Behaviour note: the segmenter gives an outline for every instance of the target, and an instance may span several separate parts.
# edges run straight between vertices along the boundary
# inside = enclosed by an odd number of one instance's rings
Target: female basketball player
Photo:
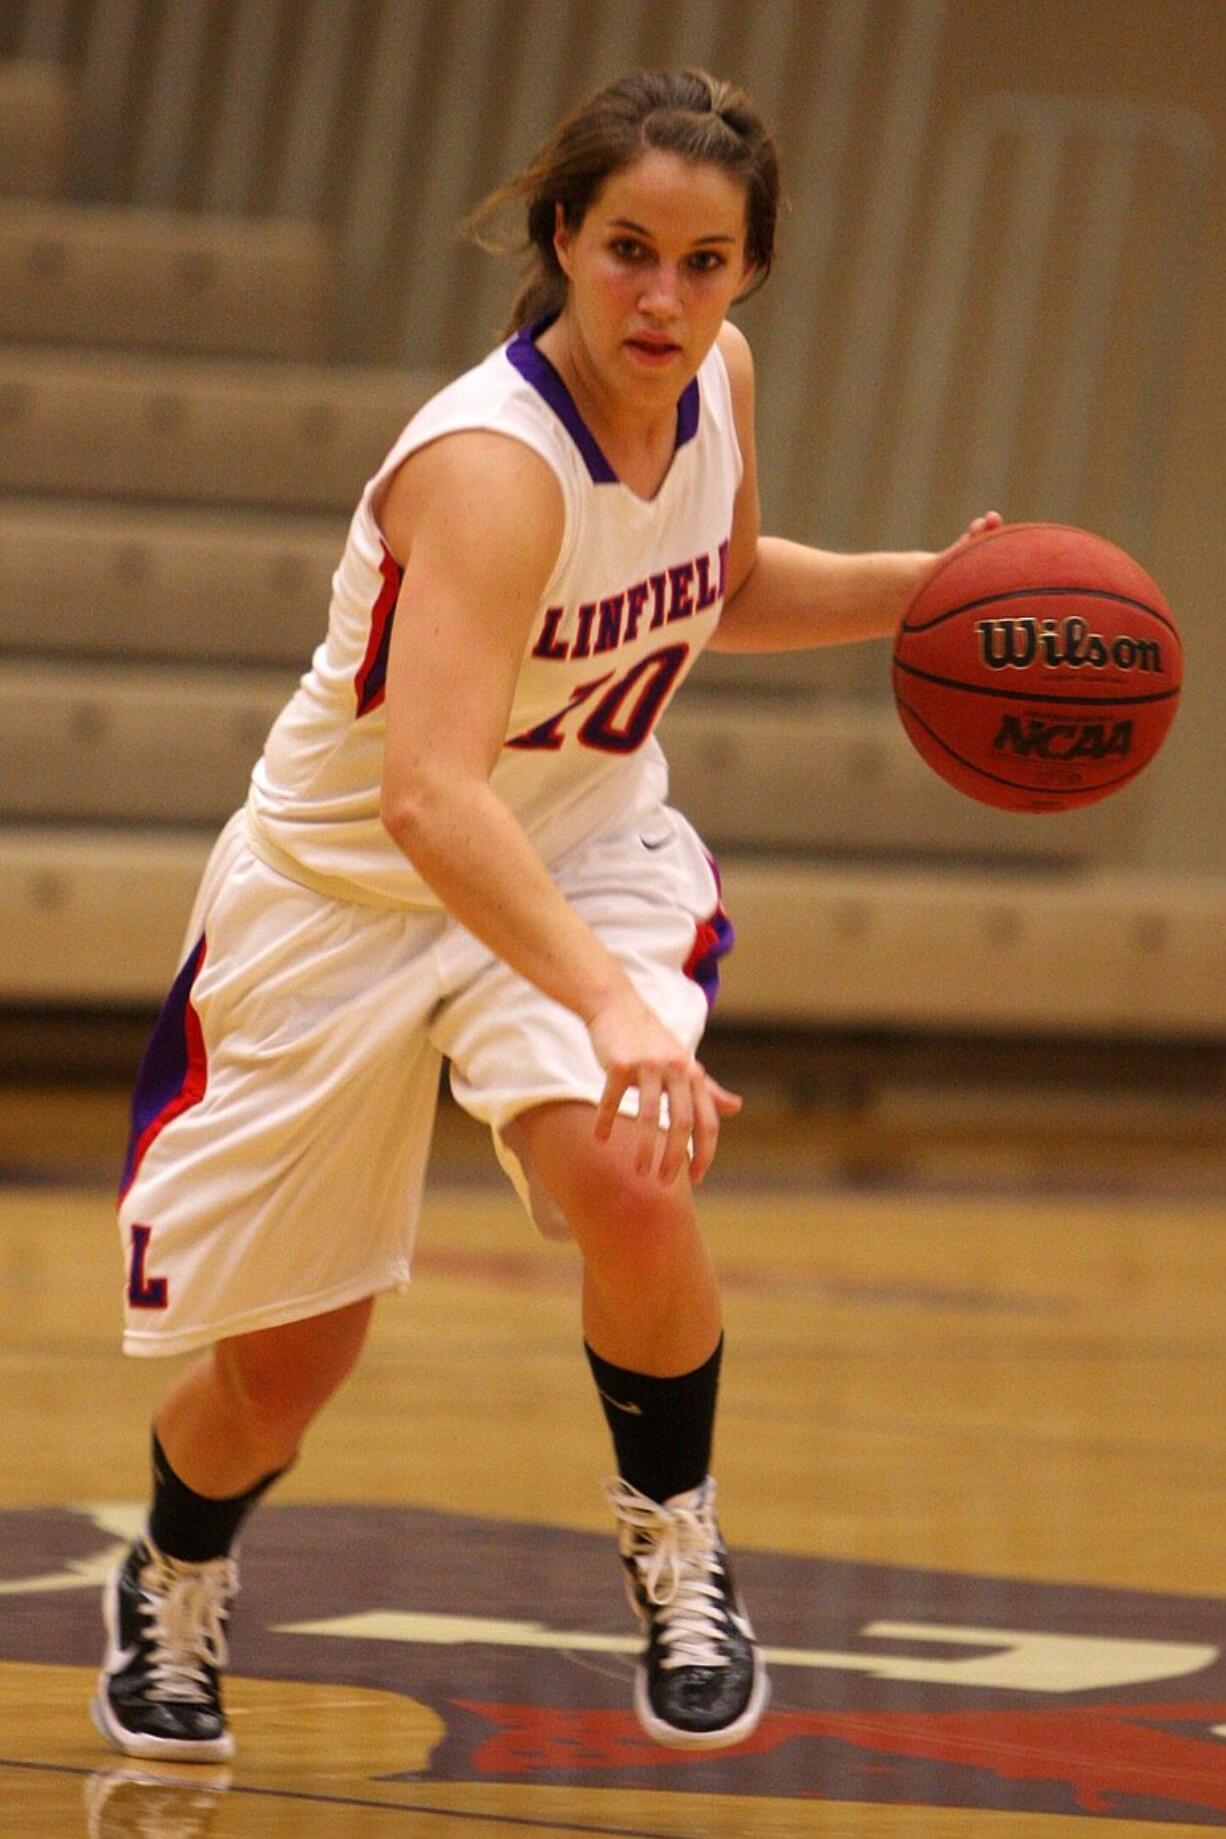
[[[729,929],[712,864],[688,824],[669,807],[655,724],[704,644],[751,652],[887,635],[932,557],[918,553],[841,556],[758,535],[750,352],[726,313],[771,267],[778,187],[775,147],[742,94],[699,73],[631,75],[584,104],[494,203],[525,206],[532,263],[510,340],[416,415],[362,496],[336,576],[327,636],[256,766],[248,806],[223,833],[202,883],[183,966],[154,1032],[139,1078],[120,1218],[128,1273],[125,1348],[139,1354],[205,1349],[156,1414],[152,1514],[105,1596],[110,1646],[93,1709],[107,1739],[134,1756],[213,1760],[233,1752],[219,1696],[236,1535],[248,1511],[297,1453],[304,1430],[355,1363],[377,1293],[406,1282],[443,1055],[459,1102],[490,1125],[499,1157],[543,1230],[573,1234],[584,1263],[583,1329],[620,1472],[610,1489],[631,1600],[647,1636],[635,1690],[638,1719],[663,1744],[725,1746],[751,1733],[767,1704],[767,1679],[729,1571],[708,1471],[722,1341],[719,1296],[692,1202],[736,1099],[694,1057]]]

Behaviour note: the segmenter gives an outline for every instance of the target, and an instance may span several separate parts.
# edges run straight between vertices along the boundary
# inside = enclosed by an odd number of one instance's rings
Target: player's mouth
[[[664,367],[681,353],[681,347],[677,342],[662,336],[647,334],[638,334],[626,340],[627,348],[634,354],[637,360],[652,367]]]

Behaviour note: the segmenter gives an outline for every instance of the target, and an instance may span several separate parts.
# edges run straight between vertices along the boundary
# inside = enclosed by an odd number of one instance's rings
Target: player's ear
[[[573,239],[573,233],[566,220],[565,209],[561,200],[555,200],[555,215],[553,241],[554,250],[559,266],[569,281],[571,276],[570,259],[570,252]]]

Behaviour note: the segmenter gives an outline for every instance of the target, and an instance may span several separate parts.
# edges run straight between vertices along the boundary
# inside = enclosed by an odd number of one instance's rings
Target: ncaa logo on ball
[[[1076,723],[1045,720],[1039,717],[1004,715],[992,745],[995,753],[1063,762],[1082,759],[1102,760],[1111,757],[1128,758],[1132,748],[1133,724],[1130,719],[1109,723],[1091,721]]]

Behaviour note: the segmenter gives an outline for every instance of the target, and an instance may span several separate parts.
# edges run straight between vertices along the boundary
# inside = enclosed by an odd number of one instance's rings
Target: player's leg
[[[168,1466],[190,1489],[210,1498],[236,1497],[286,1468],[294,1460],[305,1429],[353,1368],[363,1345],[373,1307],[372,1296],[337,1310],[221,1341],[192,1364],[169,1390],[155,1418],[155,1435]]]
[[[715,1276],[684,1175],[669,1187],[637,1172],[635,1126],[619,1119],[607,1145],[595,1139],[591,1105],[553,1102],[526,1110],[503,1131],[508,1146],[566,1218],[584,1259],[584,1331],[588,1357],[614,1443],[619,1478],[610,1487],[631,1602],[647,1633],[647,1647],[636,1677],[636,1711],[645,1729],[659,1741],[680,1748],[717,1748],[743,1740],[759,1722],[768,1697],[768,1681],[743,1605],[737,1595],[714,1511],[715,1483],[709,1474],[722,1346],[720,1307]]]
[[[366,1332],[373,1296],[407,1281],[435,1108],[439,1063],[425,1027],[437,997],[430,951],[442,920],[335,901],[285,880],[256,860],[236,829],[229,833],[195,922],[201,929],[159,1017],[137,1083],[119,1229],[126,1260],[125,1349],[143,1355],[198,1354],[156,1414],[154,1497],[147,1531],[109,1586],[105,1603],[109,1647],[94,1713],[107,1739],[134,1755],[210,1761],[232,1753],[220,1696],[227,1608],[237,1582],[233,1545],[247,1514],[296,1453],[303,1431],[352,1367]]]
[[[584,1324],[589,1343],[608,1361],[664,1377],[688,1371],[711,1354],[721,1334],[720,1300],[713,1266],[698,1224],[689,1183],[682,1178],[669,1187],[636,1169],[636,1127],[630,1118],[617,1118],[609,1144],[595,1141],[591,1104],[554,1102],[526,1110],[503,1130],[504,1140],[533,1171],[567,1221],[584,1255]]]
[[[203,1355],[172,1387],[157,1415],[153,1435],[153,1494],[147,1529],[108,1583],[103,1606],[109,1646],[92,1708],[99,1730],[115,1747],[133,1756],[211,1762],[232,1755],[233,1746],[221,1702],[221,1675],[227,1659],[225,1628],[237,1584],[235,1542],[248,1513],[296,1456],[304,1430],[353,1368],[365,1336],[374,1300],[367,1298],[338,1310],[223,1341]]]
[[[619,1474],[610,1489],[632,1602],[647,1630],[647,1648],[636,1678],[636,1710],[645,1728],[660,1741],[683,1747],[720,1747],[749,1735],[764,1709],[768,1686],[752,1633],[734,1591],[713,1510],[714,1486],[709,1470],[722,1346],[718,1292],[685,1174],[668,1187],[638,1174],[629,1121],[616,1121],[609,1143],[596,1140],[593,1115],[606,1081],[583,1023],[463,937],[448,941],[448,997],[432,1019],[432,1039],[451,1061],[451,1088],[464,1108],[490,1125],[500,1159],[534,1220],[547,1236],[574,1237],[584,1256],[584,1325],[589,1357],[613,1438]],[[643,818],[579,845],[553,866],[558,885],[635,982],[649,1006],[691,1052],[700,1038],[731,932],[712,863],[688,823],[660,807]]]

